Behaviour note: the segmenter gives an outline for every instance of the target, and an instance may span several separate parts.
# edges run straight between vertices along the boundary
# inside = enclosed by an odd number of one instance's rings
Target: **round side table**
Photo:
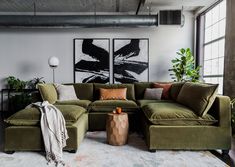
[[[113,113],[109,113],[107,116],[106,125],[107,138],[107,142],[108,144],[118,146],[123,145],[127,143],[128,135],[129,125],[128,118],[128,114],[126,113],[117,114]]]

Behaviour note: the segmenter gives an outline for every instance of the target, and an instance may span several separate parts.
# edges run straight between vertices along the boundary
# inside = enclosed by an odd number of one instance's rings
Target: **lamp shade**
[[[48,59],[48,63],[51,68],[56,68],[59,64],[59,59],[57,57],[53,56]]]

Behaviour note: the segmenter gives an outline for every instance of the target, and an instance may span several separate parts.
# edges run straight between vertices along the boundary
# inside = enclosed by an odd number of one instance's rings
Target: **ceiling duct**
[[[34,16],[30,15],[0,15],[0,27],[55,27],[65,27],[63,28],[72,27],[126,27],[132,27],[153,26],[157,26],[158,24],[158,19],[157,15],[38,15]]]

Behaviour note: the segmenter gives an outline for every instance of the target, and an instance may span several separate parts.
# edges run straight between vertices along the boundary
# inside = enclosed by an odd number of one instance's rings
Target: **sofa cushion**
[[[33,108],[29,108],[21,110],[17,112],[11,116],[7,119],[4,121],[11,125],[21,126],[22,125],[30,126],[35,125],[40,125],[40,121],[41,115],[40,110],[34,107]],[[55,105],[61,112],[65,119],[66,123],[66,125],[70,125],[76,122],[81,115],[86,112],[86,108],[85,110],[83,107],[72,105]]]
[[[138,100],[136,101],[139,106],[142,107],[148,104],[153,103],[160,103],[171,102],[175,102],[171,100],[148,100],[142,99],[144,100]]]
[[[136,82],[138,83],[134,83],[135,91],[135,98],[136,100],[143,99],[146,88],[151,88],[153,83],[149,82]]]
[[[98,99],[103,100],[126,100],[126,96],[127,88],[122,88],[112,89],[108,89],[100,88],[100,98]]]
[[[170,95],[171,99],[176,101],[178,96],[181,89],[185,83],[186,82],[173,82],[170,90]]]
[[[54,84],[38,84],[38,88],[41,95],[43,101],[47,101],[52,104],[54,104],[58,98],[57,96],[57,92],[55,87]]]
[[[173,83],[159,83],[157,82],[153,84],[153,87],[156,88],[163,88],[162,96],[161,99],[168,100],[170,99],[170,91],[172,84]]]
[[[131,111],[135,111],[139,109],[139,108],[135,102],[131,100],[104,100],[106,101],[100,100],[98,100],[91,103],[91,112],[111,112],[117,107],[121,107],[124,112]]]
[[[88,108],[89,104],[90,106],[91,101],[89,100],[80,100],[76,99],[78,100],[72,100],[60,101],[56,101],[55,105],[75,105],[80,106],[84,108]]]
[[[57,91],[58,99],[58,100],[62,101],[63,100],[73,100],[78,99],[76,95],[75,90],[73,85],[68,85],[56,84],[54,85]]]
[[[218,84],[208,84],[196,83],[186,82],[181,89],[176,101],[192,109],[198,116],[202,116],[206,114],[211,107],[216,97],[217,92],[218,88]]]
[[[78,99],[84,100],[88,100],[92,101],[93,99],[93,84],[91,83],[71,83],[69,84],[64,84],[67,85],[73,85]]]
[[[168,125],[170,126],[177,125],[181,126],[186,125],[212,125],[219,121],[214,119],[211,115],[207,114],[205,116],[201,117],[197,116],[192,110],[180,104],[176,103],[153,103],[146,105],[143,107],[143,111],[148,120],[153,124],[158,125]]]
[[[163,89],[164,88],[146,88],[144,95],[144,99],[149,100],[160,100],[162,95]]]
[[[100,91],[99,93],[100,88],[110,89],[121,88],[127,88],[127,94],[126,96],[128,100],[135,100],[134,87],[134,85],[132,84],[104,84],[94,83],[94,97],[97,101],[98,100],[100,96]]]

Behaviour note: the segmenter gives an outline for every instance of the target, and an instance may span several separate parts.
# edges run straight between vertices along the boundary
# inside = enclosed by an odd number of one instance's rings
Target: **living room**
[[[235,95],[234,51],[235,17],[233,8],[235,4],[233,0],[123,0],[91,0],[87,1],[61,0],[25,0],[15,1],[1,0],[0,5],[0,89],[1,93],[0,146],[0,166],[9,167],[47,166],[48,163],[53,165],[70,167],[77,166],[142,166],[185,166],[189,167],[206,166],[234,166],[235,156],[235,140],[233,136],[235,129],[235,111],[233,107]]]

